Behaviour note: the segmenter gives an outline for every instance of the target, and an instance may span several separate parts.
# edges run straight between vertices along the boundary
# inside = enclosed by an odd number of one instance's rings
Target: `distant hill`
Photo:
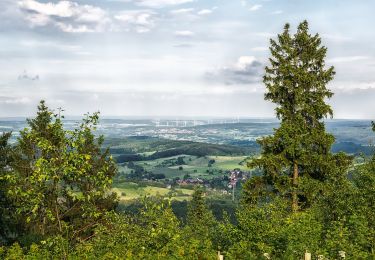
[[[337,142],[339,143],[334,143],[331,150],[332,150],[333,153],[336,153],[342,151],[349,154],[357,155],[362,153],[366,155],[372,155],[374,152],[374,147],[367,145],[363,145],[352,142]]]
[[[223,156],[246,155],[257,152],[257,147],[253,144],[246,146],[237,146],[231,145],[213,144],[188,141],[172,140],[143,136],[133,136],[135,137],[119,138],[107,138],[103,146],[110,147],[110,151],[119,163],[133,161],[152,160],[174,156],[181,155],[208,156],[206,155]]]
[[[161,158],[165,158],[173,156],[183,155],[204,156],[210,155],[213,156],[235,156],[255,154],[259,152],[259,145],[254,141],[238,141],[234,140],[229,144],[216,144],[179,140],[172,140],[147,136],[129,136],[131,137],[119,138],[108,138],[105,140],[104,147],[109,147],[110,152],[114,157],[118,163],[133,161],[153,160]],[[363,153],[367,155],[372,154],[373,150],[373,147],[367,146],[352,142],[336,142],[332,148],[332,152],[336,153],[342,151],[351,154],[356,154]]]

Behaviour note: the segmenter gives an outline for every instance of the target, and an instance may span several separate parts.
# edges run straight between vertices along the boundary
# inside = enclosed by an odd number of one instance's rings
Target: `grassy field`
[[[247,166],[246,161],[247,157],[245,156],[209,156],[209,159],[214,159],[215,163],[212,167],[219,169],[228,170],[232,170],[236,168],[240,168],[239,169],[244,171],[248,171],[249,169]]]
[[[168,179],[177,178],[175,177],[183,178],[187,174],[193,177],[198,178],[210,179],[216,176],[223,175],[228,170],[232,170],[237,168],[244,171],[248,171],[246,164],[247,156],[208,156],[200,157],[188,155],[182,155],[180,156],[176,156],[152,160],[134,162],[134,164],[141,166],[147,171],[156,174],[164,174]],[[132,171],[124,164],[123,164],[119,166],[119,171],[126,175]],[[183,157],[184,164],[180,165],[176,165],[175,163],[178,157]],[[216,161],[209,167],[209,162],[213,160]]]
[[[134,166],[141,166],[146,172],[156,174],[164,174],[166,179],[171,179],[178,178],[183,179],[186,174],[193,178],[199,178],[208,180],[217,177],[222,177],[226,175],[228,170],[239,169],[243,171],[249,171],[246,162],[249,158],[245,156],[204,156],[182,155],[150,160],[132,162],[133,168],[128,168],[128,163],[118,164],[118,167],[121,178],[117,179],[114,184],[113,190],[118,194],[120,201],[125,202],[140,198],[146,196],[161,196],[170,197],[174,200],[182,201],[190,199],[193,190],[185,188],[177,188],[173,189],[162,187],[163,179],[154,183],[138,183],[126,181],[126,175],[134,171]],[[217,194],[210,194],[210,196],[222,196],[222,192],[217,190]]]
[[[117,193],[121,201],[127,201],[132,200],[146,196],[171,196],[172,199],[177,200],[188,200],[193,192],[193,190],[188,189],[178,188],[173,190],[166,188],[150,186],[145,187],[140,185],[136,183],[128,182],[121,183],[115,183],[113,186],[113,191]]]

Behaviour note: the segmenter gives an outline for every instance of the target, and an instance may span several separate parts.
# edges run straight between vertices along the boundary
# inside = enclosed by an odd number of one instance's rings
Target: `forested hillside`
[[[257,140],[261,151],[248,162],[248,169],[258,169],[259,174],[250,177],[243,186],[241,195],[233,214],[215,212],[207,205],[207,187],[197,185],[190,201],[185,201],[186,215],[179,215],[170,197],[160,195],[142,198],[130,213],[119,206],[119,198],[112,190],[113,179],[118,173],[118,167],[115,162],[128,162],[127,156],[136,156],[131,161],[150,160],[179,155],[203,156],[210,155],[248,155],[256,151],[234,146],[204,145],[198,142],[161,140],[142,136],[134,143],[130,137],[121,145],[117,139],[104,140],[102,136],[95,136],[99,113],[85,115],[80,125],[73,129],[64,128],[61,112],[53,112],[43,100],[39,103],[37,116],[27,121],[28,127],[22,131],[14,144],[8,142],[12,133],[4,133],[0,139],[0,259],[217,259],[219,253],[226,259],[302,259],[305,253],[311,253],[314,259],[373,259],[375,255],[375,155],[365,156],[360,164],[355,164],[351,155],[331,149],[336,137],[326,131],[324,119],[333,116],[333,110],[326,101],[334,95],[326,86],[334,79],[335,69],[324,65],[328,49],[322,45],[320,36],[309,34],[308,22],[304,21],[298,27],[295,33],[291,33],[290,26],[286,24],[283,32],[270,42],[271,55],[263,80],[266,88],[265,99],[276,105],[275,112],[280,124],[271,134]],[[216,163],[209,158],[210,167]],[[110,153],[119,155],[114,159]],[[375,123],[371,126],[375,133]]]
[[[133,137],[121,138],[112,138],[104,142],[104,145],[110,146],[109,152],[114,155],[115,159],[118,163],[122,163],[132,161],[139,161],[152,160],[174,156],[183,155],[191,155],[200,157],[210,155],[218,156],[233,155],[246,155],[257,152],[256,146],[252,147],[242,147],[227,145],[212,144],[188,141],[182,141],[163,139],[145,136],[131,136]]]

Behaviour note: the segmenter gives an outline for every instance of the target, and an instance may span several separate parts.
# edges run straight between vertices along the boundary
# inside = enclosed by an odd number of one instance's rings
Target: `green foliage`
[[[238,212],[238,226],[231,230],[227,236],[231,240],[228,247],[225,252],[228,259],[263,259],[266,252],[272,259],[301,259],[306,251],[312,253],[314,259],[321,255],[328,259],[339,259],[339,251],[344,251],[347,257],[353,259],[370,259],[374,256],[370,241],[373,239],[372,228],[364,215],[353,213],[339,216],[339,220],[329,220],[324,216],[328,213],[321,209],[322,204],[318,204],[311,208],[302,212],[293,213],[289,211],[288,201],[278,198],[269,203],[265,204],[260,207],[243,207]],[[350,197],[344,200],[348,202],[354,198]]]
[[[263,175],[251,178],[243,187],[242,201],[234,218],[224,212],[221,220],[215,219],[205,200],[205,191],[201,188],[196,189],[190,202],[183,201],[173,212],[170,200],[158,197],[145,198],[128,213],[117,213],[113,211],[116,200],[110,190],[116,167],[107,150],[103,150],[103,137],[96,137],[93,133],[98,122],[98,114],[86,115],[79,127],[73,130],[65,130],[60,112],[55,114],[41,101],[36,118],[28,121],[29,128],[22,130],[15,146],[8,145],[9,134],[3,134],[0,139],[0,243],[4,244],[16,240],[13,245],[0,247],[0,259],[217,259],[217,251],[223,253],[226,259],[301,259],[306,251],[311,252],[313,258],[338,259],[343,251],[348,259],[374,259],[375,255],[375,155],[349,170],[352,158],[343,153],[332,154],[330,151],[334,138],[325,132],[324,118],[332,114],[332,110],[324,101],[334,95],[325,86],[334,76],[334,68],[324,69],[326,48],[321,46],[319,35],[311,36],[308,32],[307,21],[299,25],[296,35],[290,36],[288,24],[278,38],[278,42],[271,40],[271,66],[267,67],[264,79],[267,89],[265,98],[277,104],[276,113],[281,122],[280,128],[275,129],[274,135],[262,138],[259,142],[262,146],[262,155],[249,164],[263,169]],[[186,163],[180,156],[176,162],[179,166]],[[217,216],[219,205],[211,202]],[[198,149],[195,143],[189,149]],[[136,168],[130,162],[128,168]],[[375,122],[371,125],[375,132]]]
[[[314,35],[309,34],[308,24],[305,20],[299,25],[296,34],[290,35],[289,24],[285,25],[283,33],[278,35],[277,41],[272,40],[270,49],[272,57],[268,60],[272,64],[265,69],[264,83],[266,87],[265,99],[271,101],[276,104],[276,115],[281,121],[280,127],[275,130],[274,135],[262,138],[258,141],[262,148],[261,157],[253,160],[250,166],[263,168],[263,176],[252,182],[246,187],[254,187],[255,191],[247,189],[245,200],[255,202],[265,195],[276,194],[292,200],[292,210],[296,211],[300,208],[307,207],[311,202],[299,185],[300,177],[306,177],[322,181],[336,168],[341,161],[330,153],[331,147],[334,142],[334,137],[330,134],[326,133],[323,119],[333,113],[331,107],[324,101],[334,94],[326,87],[327,83],[332,80],[335,73],[333,67],[325,69],[325,60],[327,49],[321,45],[321,40],[318,34]]]
[[[262,207],[244,207],[240,209],[237,216],[238,224],[238,232],[237,241],[234,246],[228,253],[234,258],[238,257],[242,260],[241,254],[246,255],[246,251],[251,252],[251,255],[261,256],[265,253],[273,254],[278,251],[282,251],[279,247],[286,247],[285,242],[281,236],[279,236],[281,230],[285,224],[285,218],[288,214],[286,201],[279,200],[266,204]]]
[[[107,216],[109,224],[100,226],[97,230],[96,236],[90,243],[90,248],[94,249],[87,255],[96,258],[106,258],[109,252],[115,256],[123,258],[144,258],[148,259],[152,256],[163,257],[174,254],[175,247],[180,235],[178,228],[178,222],[171,209],[168,201],[159,199],[153,200],[145,199],[142,207],[136,217],[127,216],[123,215],[111,214]]]
[[[4,244],[12,240],[12,235],[15,231],[15,225],[14,206],[12,201],[6,192],[10,187],[9,183],[10,173],[10,164],[12,159],[11,156],[11,146],[7,143],[12,133],[3,133],[0,137],[0,245]]]
[[[116,168],[107,150],[104,154],[101,149],[103,137],[96,138],[92,132],[98,122],[98,113],[86,116],[78,128],[71,131],[64,129],[60,114],[54,114],[41,100],[36,118],[28,120],[29,127],[20,132],[20,136],[14,148],[13,159],[11,166],[12,170],[9,176],[10,187],[7,192],[17,209],[17,214],[21,219],[20,225],[23,225],[27,234],[34,234],[35,238],[50,235],[58,234],[66,236],[73,240],[90,236],[92,228],[106,211],[114,207],[114,196],[109,191]]]
[[[355,170],[353,174],[353,181],[356,188],[353,198],[353,202],[356,207],[356,213],[357,219],[361,218],[363,224],[364,222],[367,227],[364,234],[365,235],[364,240],[366,247],[369,251],[375,252],[375,206],[374,202],[375,194],[375,153],[372,158],[363,165],[358,166]]]
[[[208,208],[204,197],[204,191],[201,187],[197,187],[194,192],[191,200],[188,205],[187,218],[187,225],[184,231],[184,239],[191,242],[191,250],[193,250],[198,258],[202,258],[202,257],[210,252],[214,251],[212,241],[216,234],[215,229],[216,223],[212,213]]]

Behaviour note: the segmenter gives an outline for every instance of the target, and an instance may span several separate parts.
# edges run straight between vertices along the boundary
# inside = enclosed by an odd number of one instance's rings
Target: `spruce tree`
[[[308,23],[305,21],[299,24],[296,34],[291,35],[289,23],[285,25],[283,33],[279,34],[276,40],[271,39],[270,44],[271,59],[269,59],[270,65],[266,67],[263,81],[266,87],[265,99],[273,102],[276,106],[275,111],[277,117],[280,121],[280,127],[275,130],[273,135],[262,138],[258,141],[262,148],[261,157],[253,161],[250,165],[260,167],[263,171],[263,177],[247,184],[245,191],[250,197],[256,195],[249,189],[260,190],[260,193],[278,194],[290,199],[292,211],[295,212],[299,209],[301,201],[306,202],[306,195],[300,188],[299,182],[303,176],[319,181],[323,181],[329,173],[333,171],[338,162],[348,165],[329,152],[335,140],[333,136],[325,131],[324,119],[333,116],[333,112],[326,100],[332,97],[333,93],[327,88],[327,84],[333,79],[335,72],[333,67],[326,68],[325,63],[327,48],[321,45],[321,39],[318,34],[313,35],[309,33]]]
[[[200,187],[196,188],[192,196],[192,200],[189,202],[187,214],[187,224],[197,231],[203,228],[204,229],[208,227],[213,221],[213,219],[214,219],[212,214],[207,207],[206,202],[204,197],[204,193],[203,188]]]
[[[192,200],[188,203],[187,220],[187,225],[184,232],[185,239],[196,252],[197,256],[195,257],[198,259],[202,259],[204,254],[208,252],[212,251],[212,238],[215,234],[214,228],[215,224],[215,220],[212,212],[208,208],[204,196],[204,192],[201,187],[197,187],[194,192],[192,196]]]

